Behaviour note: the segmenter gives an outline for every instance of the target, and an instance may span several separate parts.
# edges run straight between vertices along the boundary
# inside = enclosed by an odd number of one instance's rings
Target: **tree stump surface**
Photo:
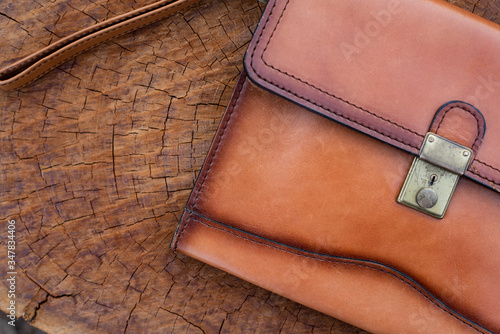
[[[170,252],[169,244],[242,67],[243,56],[265,6],[257,0],[207,0],[169,18],[103,44],[65,63],[35,83],[13,92],[0,92],[0,218],[1,234],[0,305],[4,312],[9,304],[7,278],[7,225],[10,220],[16,221],[16,313],[48,333],[329,333],[359,333],[363,331],[300,305],[188,257]],[[0,3],[0,67],[5,65],[80,29],[153,2],[149,0],[20,0]],[[449,0],[453,3],[500,24],[500,0]]]

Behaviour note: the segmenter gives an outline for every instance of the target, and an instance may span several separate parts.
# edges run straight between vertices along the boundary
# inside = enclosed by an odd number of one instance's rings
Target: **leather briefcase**
[[[442,1],[418,0],[271,0],[247,51],[244,71],[223,118],[172,243],[172,248],[310,307],[373,332],[410,333],[500,333],[500,33],[499,27]]]

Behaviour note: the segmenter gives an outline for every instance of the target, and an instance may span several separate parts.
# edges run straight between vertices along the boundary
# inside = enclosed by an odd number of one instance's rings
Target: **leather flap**
[[[452,101],[463,101],[472,106],[463,116],[450,117],[446,123],[449,133],[455,133],[457,137],[471,135],[476,137],[476,145],[487,126],[482,143],[465,175],[495,190],[500,192],[500,36],[499,26],[440,0],[274,0],[269,3],[246,55],[245,66],[251,80],[258,85],[311,110],[413,154],[417,154],[438,110]],[[478,113],[470,110],[479,110],[486,122],[476,121]]]

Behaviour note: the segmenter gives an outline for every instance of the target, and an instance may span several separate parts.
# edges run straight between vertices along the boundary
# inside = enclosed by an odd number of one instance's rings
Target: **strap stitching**
[[[189,219],[190,216],[191,218],[191,215],[188,216],[185,221],[180,228],[180,230],[178,233],[177,239],[174,244],[173,246],[173,250],[174,252],[177,251],[177,248],[180,241],[182,237],[183,233],[185,230],[188,224],[187,223]]]
[[[8,83],[10,85],[14,84],[30,74],[32,72],[45,64],[53,59],[53,56],[48,56],[50,57],[44,60],[39,63],[29,71],[21,75],[14,80]],[[133,24],[137,24],[137,21],[133,21],[122,25],[120,25],[107,31],[102,31],[93,37],[86,40],[83,42],[89,42],[95,39],[100,37],[104,34],[112,33],[112,32],[122,28],[124,28]],[[39,78],[56,67],[67,61],[69,59],[64,59],[59,62],[28,82],[19,87],[23,87],[31,83]],[[139,24],[135,29],[139,29],[147,25],[152,24],[161,20],[165,18],[165,16],[164,16],[152,21]],[[62,52],[57,54],[57,56],[61,56],[80,46],[81,42],[79,40],[78,42],[79,44],[73,46]],[[95,47],[97,45],[91,45],[72,56],[74,57]],[[131,32],[129,31],[124,31],[123,33],[112,37],[113,38],[119,37]],[[169,9],[173,9],[180,6],[185,3],[180,3],[168,8]],[[140,21],[148,18],[148,16],[143,17],[135,16]],[[164,14],[160,12],[156,14],[167,15],[174,15],[175,13]],[[78,41],[75,41],[67,45],[70,45]]]
[[[481,161],[476,159],[475,161],[484,165],[500,173],[500,169],[493,167],[493,166]]]
[[[238,104],[241,96],[241,92],[248,83],[246,77],[244,81],[236,91],[236,96],[234,102],[231,107],[228,111],[228,117],[223,126],[215,147],[213,153],[210,158],[210,162],[208,163],[206,171],[201,182],[200,186],[197,191],[196,195],[194,199],[194,204],[193,206],[196,210],[198,203],[198,201],[201,191],[210,172],[213,164],[218,152],[219,152],[220,144],[232,119],[233,112]]]
[[[123,17],[119,18],[114,18],[99,23],[95,25],[76,32],[68,37],[68,41],[62,43],[63,45],[57,45],[61,43],[61,40],[60,40],[46,47],[45,54],[49,54],[58,49],[65,46],[73,43],[79,39],[87,35],[90,35],[101,29],[105,29],[109,27],[126,21],[134,17],[138,17],[149,11],[153,11],[165,5],[173,4],[173,2],[168,3],[168,1],[159,1],[143,8],[137,9],[137,13],[131,13],[136,11],[135,10],[129,13],[125,13]],[[11,65],[4,69],[0,71],[1,76],[3,71],[9,73],[9,72],[16,71],[27,63],[33,61],[32,57],[35,55],[33,53],[31,57],[21,61],[19,63]],[[144,8],[149,7],[151,8]]]
[[[500,192],[500,189],[496,188],[494,185],[500,186],[500,183],[497,182],[481,175],[479,171],[471,164],[472,171],[471,169],[467,170],[471,173],[479,176],[490,184],[491,187],[498,192]]]
[[[200,176],[201,182],[199,186],[196,190],[196,194],[193,201],[193,209],[197,209],[199,197],[202,190],[204,188],[205,182],[211,170],[211,168],[218,152],[219,146],[225,134],[232,117],[234,111],[240,99],[242,89],[247,85],[247,81],[246,77],[242,83],[238,82],[238,85],[235,89],[234,101],[229,107],[227,112],[227,116],[224,125],[220,127],[221,131],[218,138],[217,143],[214,149],[213,154],[210,154],[210,161],[207,166],[203,176]],[[174,252],[177,248],[177,247],[182,237],[184,231],[188,223],[189,217],[183,221],[178,234],[177,239],[173,247]],[[190,214],[191,217],[191,211]]]

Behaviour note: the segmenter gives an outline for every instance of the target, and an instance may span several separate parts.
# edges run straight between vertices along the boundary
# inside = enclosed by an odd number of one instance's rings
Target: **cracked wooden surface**
[[[244,53],[264,8],[258,0],[208,0],[182,13],[106,43],[62,65],[34,84],[13,92],[0,92],[0,220],[5,232],[8,219],[17,222],[17,313],[48,333],[213,333],[217,332],[268,333],[359,333],[363,331],[299,305],[190,258],[170,252],[169,243],[242,66]],[[153,2],[145,0],[21,0],[0,5],[0,67],[84,27]],[[500,0],[449,0],[455,4],[499,23]],[[4,311],[8,302],[6,285],[0,286],[0,300]],[[1,260],[6,265],[6,232],[1,234]],[[0,279],[5,282],[6,270],[1,269]]]

